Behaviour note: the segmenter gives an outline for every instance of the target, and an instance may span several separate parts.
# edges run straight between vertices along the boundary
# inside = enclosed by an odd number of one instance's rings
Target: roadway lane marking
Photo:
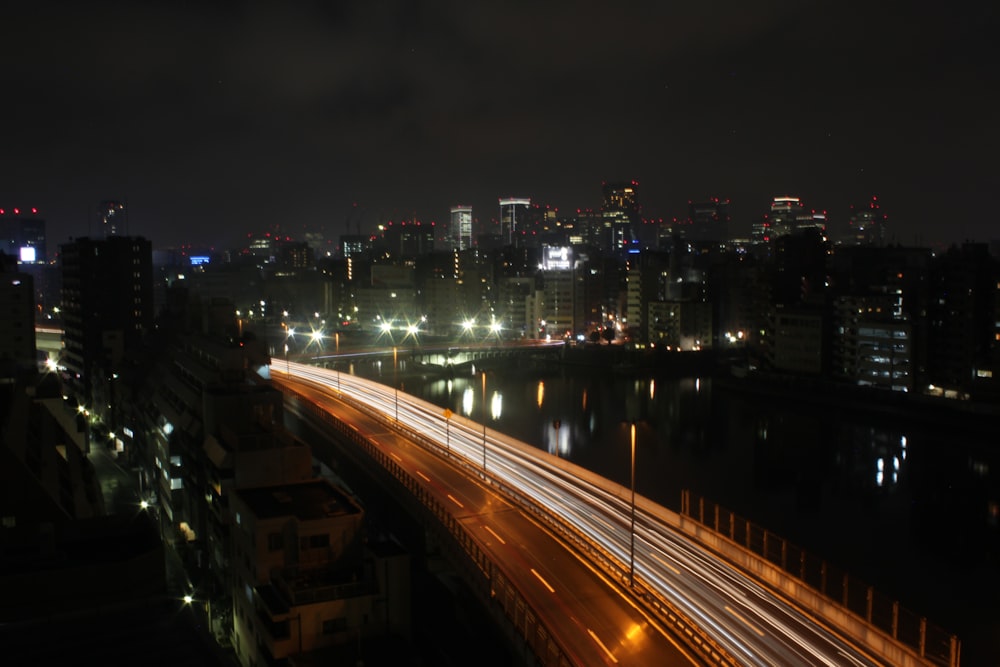
[[[760,636],[764,638],[765,633],[752,623],[746,618],[726,604],[725,609],[727,611],[755,632]]]
[[[554,593],[554,589],[535,569],[531,567],[531,571],[534,576],[547,588],[550,593]]]
[[[398,462],[402,464],[402,460],[400,456],[394,452],[389,452],[389,455]]]
[[[605,653],[612,662],[617,664],[618,662],[617,658],[613,654],[594,632],[594,631],[588,628],[588,632],[593,639],[598,645]]]
[[[651,554],[653,558],[669,569],[676,574],[679,575],[681,574],[680,570],[675,567],[666,561],[655,554]]]
[[[505,545],[506,543],[504,539],[500,537],[497,533],[488,526],[484,525],[483,528],[487,531],[497,540],[502,544]]]
[[[431,480],[428,476],[419,470],[415,470],[416,474],[426,481],[426,482],[430,482]]]
[[[454,503],[461,508],[464,508],[464,505],[458,500],[453,496],[451,494],[447,494],[447,497]]]

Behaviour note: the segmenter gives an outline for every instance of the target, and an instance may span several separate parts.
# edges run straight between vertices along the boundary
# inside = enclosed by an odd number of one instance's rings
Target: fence
[[[959,667],[960,643],[956,636],[942,628],[928,622],[926,618],[903,607],[895,600],[877,591],[871,586],[832,564],[773,533],[704,498],[683,490],[681,502],[681,513],[697,521],[739,546],[779,568],[874,627],[909,647],[931,663],[945,667]]]

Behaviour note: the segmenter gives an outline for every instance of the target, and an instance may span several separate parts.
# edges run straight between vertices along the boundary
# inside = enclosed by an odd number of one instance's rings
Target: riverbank
[[[965,432],[982,434],[993,432],[1000,417],[1000,406],[989,403],[954,399],[915,393],[905,393],[816,379],[756,372],[741,378],[720,371],[712,378],[715,385],[726,390],[751,394],[760,397],[769,397],[786,402],[860,414],[875,418],[904,419],[913,425],[955,428]]]

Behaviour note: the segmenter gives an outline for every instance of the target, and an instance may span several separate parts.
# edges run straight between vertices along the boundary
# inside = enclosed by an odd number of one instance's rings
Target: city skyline
[[[845,224],[851,207],[878,195],[891,224],[891,240],[909,246],[992,240],[990,221],[982,210],[996,179],[988,159],[1000,145],[1000,136],[990,116],[1000,90],[989,68],[995,10],[989,7],[888,8],[842,3],[667,7],[642,1],[614,11],[596,3],[505,4],[502,8],[452,3],[338,4],[335,8],[276,6],[256,2],[227,7],[86,5],[42,2],[19,8],[11,23],[18,27],[3,44],[9,134],[0,177],[0,206],[38,207],[53,244],[97,233],[97,205],[106,199],[127,201],[130,233],[166,246],[189,243],[224,247],[249,230],[324,228],[332,239],[389,220],[418,219],[446,224],[451,205],[470,204],[481,222],[498,216],[498,198],[523,197],[567,211],[600,207],[602,181],[637,180],[644,213],[652,218],[684,218],[689,199],[729,198],[734,228],[747,229],[777,195],[799,195],[807,207],[828,211],[832,224]]]

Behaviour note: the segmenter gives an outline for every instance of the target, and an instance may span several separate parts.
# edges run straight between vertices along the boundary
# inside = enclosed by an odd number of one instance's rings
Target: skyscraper
[[[730,216],[729,211],[729,200],[713,197],[706,201],[698,202],[689,202],[689,211],[687,225],[683,226],[685,233],[685,238],[692,241],[728,241]]]
[[[451,207],[450,212],[450,218],[449,235],[451,239],[453,249],[460,250],[465,250],[472,247],[472,207],[459,205]]]
[[[877,197],[873,196],[868,204],[857,206],[851,206],[851,212],[848,224],[848,231],[846,241],[849,245],[865,245],[884,246],[886,238],[887,216],[881,211]]]
[[[118,201],[107,200],[101,202],[98,208],[98,212],[101,222],[101,233],[104,238],[109,238],[123,233],[127,233],[127,217],[125,203]]]
[[[521,227],[526,223],[529,209],[531,202],[530,198],[512,198],[499,198],[501,230],[502,241],[504,245],[514,245],[518,234],[522,231]]]
[[[641,218],[641,210],[638,200],[638,182],[634,181],[619,183],[602,183],[603,198],[602,215],[602,232],[600,236],[600,246],[605,252],[618,253],[623,251],[633,244],[636,239],[636,228]]]
[[[39,217],[37,208],[0,208],[0,247],[7,255],[15,258],[19,264],[44,264],[47,260],[46,244],[45,221]]]

